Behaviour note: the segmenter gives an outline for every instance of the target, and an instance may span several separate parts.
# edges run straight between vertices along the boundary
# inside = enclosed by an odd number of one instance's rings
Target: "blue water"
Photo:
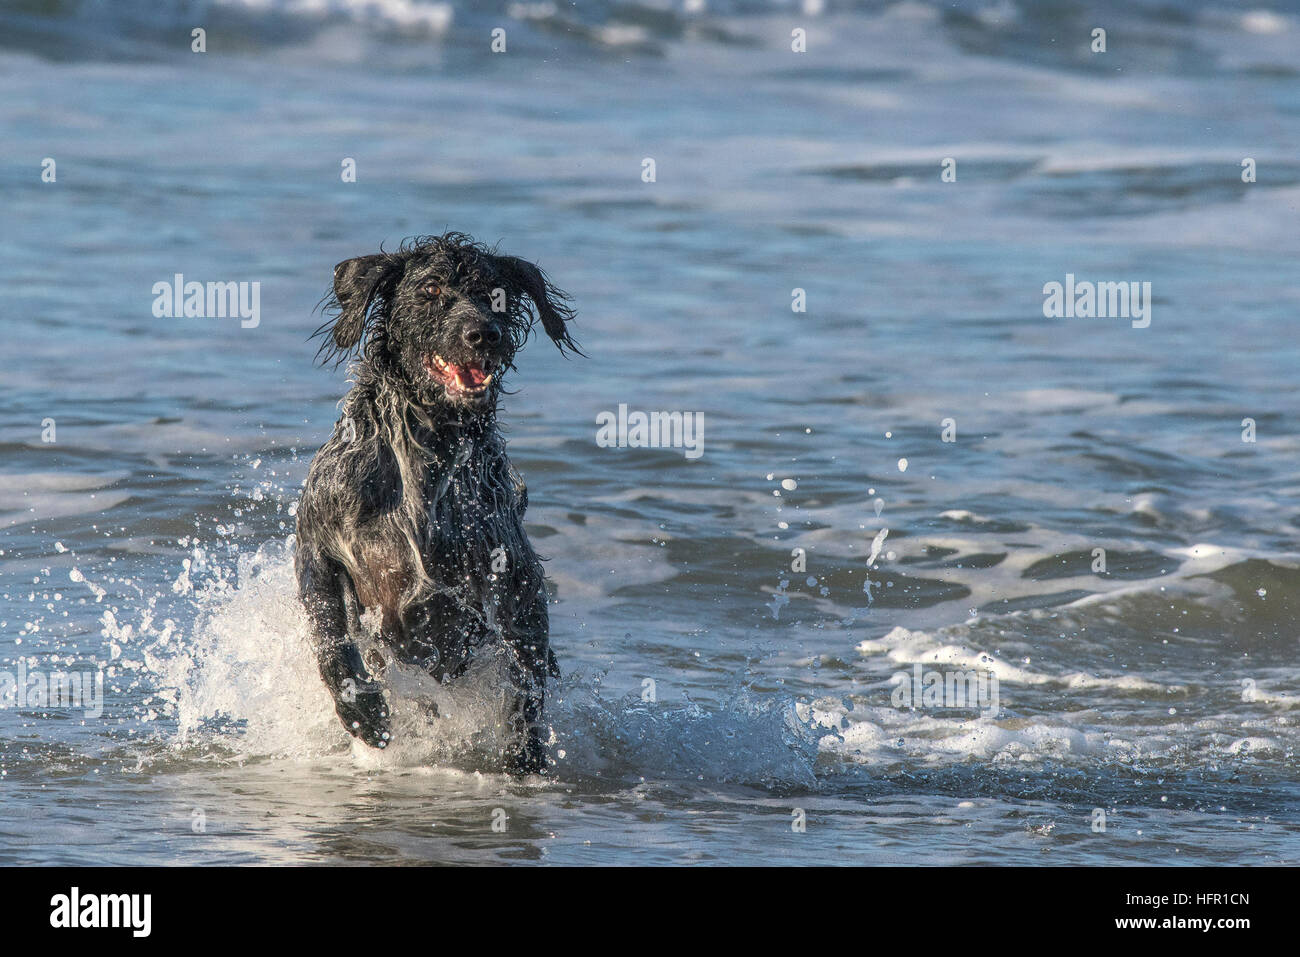
[[[105,709],[0,706],[0,862],[1092,863],[1300,862],[1298,631],[1300,507],[1296,317],[1300,299],[1300,8],[1289,4],[960,2],[551,4],[31,2],[0,5],[0,301],[4,302],[0,443],[0,672],[103,667]],[[530,484],[530,531],[553,580],[552,639],[565,676],[550,708],[552,773],[517,783],[487,761],[495,683],[487,668],[455,688],[393,689],[438,698],[442,720],[410,720],[390,754],[350,745],[314,672],[291,576],[293,505],[312,454],[330,432],[347,375],[313,366],[315,310],[337,261],[452,227],[538,262],[575,298],[585,359],[568,360],[537,340],[523,353],[504,412],[513,460]],[[704,454],[598,446],[595,418],[619,407],[701,413]],[[186,279],[261,283],[260,321],[154,317],[154,283]],[[1151,283],[1151,320],[1044,317],[1044,284],[1079,279]],[[1001,712],[895,706],[893,675],[980,667],[997,677]],[[190,52],[193,27],[206,28],[207,53]],[[490,53],[492,28],[506,29],[507,52]],[[1107,52],[1089,51],[1093,28],[1107,29]],[[807,30],[807,53],[790,50],[793,28]]]

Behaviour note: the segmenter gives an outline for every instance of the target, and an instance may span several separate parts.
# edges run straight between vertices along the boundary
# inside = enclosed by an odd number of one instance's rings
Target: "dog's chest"
[[[526,534],[523,519],[527,496],[522,480],[501,452],[493,454],[464,456],[449,468],[432,467],[426,481],[422,559],[424,573],[443,595],[454,596],[457,603],[477,607],[511,602],[513,597],[530,593],[541,576],[540,565]]]
[[[436,462],[430,465],[425,475],[423,519],[427,530],[427,539],[435,554],[473,548],[491,543],[509,545],[508,539],[522,533],[522,513],[523,483],[503,454],[463,453],[450,462]]]
[[[466,449],[454,455],[432,458],[419,472],[406,474],[414,481],[390,507],[377,512],[361,525],[356,554],[363,605],[374,601],[392,609],[427,600],[436,593],[455,605],[478,607],[498,600],[540,574],[539,564],[523,528],[523,513],[526,502],[524,484],[500,449]]]

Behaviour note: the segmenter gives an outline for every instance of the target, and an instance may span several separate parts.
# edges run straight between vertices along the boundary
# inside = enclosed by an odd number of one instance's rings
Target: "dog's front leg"
[[[504,767],[508,774],[521,775],[540,773],[546,767],[546,752],[541,737],[541,725],[544,701],[544,691],[540,683],[544,678],[527,675],[520,669],[512,669],[512,681],[525,689],[515,693],[512,703],[509,725],[510,737],[504,752]],[[534,680],[538,684],[533,688]]]
[[[541,772],[546,765],[546,753],[542,738],[546,676],[553,666],[554,658],[549,649],[549,633],[546,594],[543,585],[528,612],[517,621],[510,672],[510,679],[514,689],[509,725],[510,738],[505,751],[505,767],[508,773],[520,775]]]
[[[345,728],[353,735],[372,747],[384,749],[391,740],[388,707],[382,692],[367,670],[360,651],[353,637],[359,629],[359,614],[354,587],[343,567],[326,558],[303,558],[300,551],[299,574],[300,593],[311,623],[312,639],[321,676],[334,701],[336,711]]]

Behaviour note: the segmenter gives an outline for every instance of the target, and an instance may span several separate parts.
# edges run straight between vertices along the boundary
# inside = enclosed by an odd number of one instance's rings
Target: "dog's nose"
[[[501,341],[502,335],[500,329],[493,324],[485,323],[478,326],[472,327],[464,331],[462,338],[466,345],[473,347],[478,347],[484,345],[496,345]]]

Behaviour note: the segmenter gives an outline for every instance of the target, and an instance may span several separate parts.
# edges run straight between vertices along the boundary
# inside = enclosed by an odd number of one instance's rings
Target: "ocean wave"
[[[684,0],[638,3],[597,0],[577,6],[542,0],[503,0],[490,4],[456,0],[126,0],[105,4],[90,0],[34,0],[0,14],[5,45],[31,48],[62,57],[129,55],[153,45],[157,50],[177,44],[178,32],[187,51],[190,29],[203,26],[239,49],[303,42],[322,30],[342,26],[384,39],[416,42],[513,26],[526,42],[559,42],[631,53],[660,54],[665,43],[681,40],[754,44],[770,31],[749,25],[769,18],[812,24],[825,17],[852,16],[934,24],[955,47],[978,56],[1007,57],[1064,70],[1099,69],[1085,42],[1063,48],[1054,41],[1073,32],[1086,39],[1097,22],[1127,28],[1127,47],[1162,54],[1160,65],[1191,70],[1206,62],[1207,36],[1283,42],[1298,29],[1295,10],[1259,8],[1226,14],[1211,0],[1198,0],[1173,8],[1159,0],[1105,0],[1085,8],[1026,0],[971,0],[957,4],[931,0]],[[1245,70],[1288,67],[1285,56],[1258,62],[1248,58],[1238,66]],[[1228,59],[1237,47],[1225,43],[1220,55]]]

